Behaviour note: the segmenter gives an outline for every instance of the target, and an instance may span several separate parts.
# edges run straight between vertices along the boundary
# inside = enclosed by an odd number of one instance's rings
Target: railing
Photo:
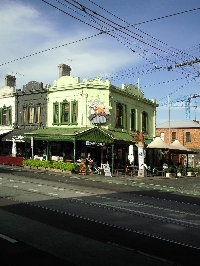
[[[4,156],[0,156],[0,164],[10,165],[23,166],[23,162],[24,158],[22,157],[18,157]]]

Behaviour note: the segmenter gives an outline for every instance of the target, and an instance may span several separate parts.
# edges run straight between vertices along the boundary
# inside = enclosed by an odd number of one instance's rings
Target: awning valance
[[[27,129],[20,128],[22,129],[17,128],[19,129],[14,129],[7,134],[2,138],[2,141],[13,141],[13,139],[17,142],[24,142],[25,133],[27,133],[31,131],[32,130],[27,128]]]
[[[104,129],[97,127],[93,127],[89,128],[51,128],[39,129],[25,134],[27,139],[29,139],[32,137],[37,140],[60,141],[73,141],[78,140],[96,142],[113,143],[117,141],[129,142],[132,143],[134,142],[133,137],[129,134],[125,132],[120,132],[109,130]]]

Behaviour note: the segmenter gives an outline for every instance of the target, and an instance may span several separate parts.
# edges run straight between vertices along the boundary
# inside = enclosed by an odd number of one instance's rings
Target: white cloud
[[[5,1],[0,10],[1,21],[0,28],[3,38],[0,44],[0,48],[3,52],[0,63],[0,87],[4,87],[4,78],[6,74],[11,74],[16,73],[17,83],[17,88],[21,87],[29,81],[34,80],[52,84],[54,80],[58,78],[58,71],[57,66],[61,63],[65,63],[71,66],[73,76],[79,76],[83,79],[84,77],[93,78],[98,75],[102,75],[109,72],[114,72],[127,64],[133,63],[139,60],[137,56],[135,56],[127,49],[107,35],[103,34],[96,37],[87,39],[79,42],[78,40],[97,33],[92,30],[91,31],[76,27],[65,27],[65,31],[59,29],[58,24],[53,22],[52,18],[45,15],[38,9],[37,11],[32,5],[25,5],[24,2]],[[28,57],[31,54],[61,45],[58,49],[54,49]],[[14,59],[18,59],[28,55],[27,58],[10,62]],[[69,44],[63,47],[62,44]],[[12,63],[5,64],[7,61]]]

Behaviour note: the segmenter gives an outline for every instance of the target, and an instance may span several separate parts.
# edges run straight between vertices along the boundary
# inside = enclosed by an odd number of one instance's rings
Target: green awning
[[[97,127],[85,128],[59,128],[49,127],[51,128],[39,129],[25,134],[26,138],[29,139],[32,137],[36,140],[53,141],[72,141],[77,140],[97,142],[112,143],[116,141],[130,142],[133,143],[134,141],[133,137],[130,134],[126,132],[115,131],[113,130],[108,130]]]
[[[150,144],[153,140],[154,139],[145,139],[144,141],[146,145]]]

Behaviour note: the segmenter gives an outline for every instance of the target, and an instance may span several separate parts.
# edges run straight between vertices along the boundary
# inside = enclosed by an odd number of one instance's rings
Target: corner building
[[[107,162],[114,168],[125,166],[128,162],[128,157],[129,145],[133,145],[136,153],[138,148],[135,145],[134,136],[137,130],[144,132],[145,142],[147,143],[151,141],[155,135],[156,123],[156,102],[154,99],[150,100],[144,98],[144,94],[140,89],[133,85],[128,85],[122,84],[121,88],[115,87],[109,80],[104,81],[97,77],[92,80],[86,78],[81,82],[79,77],[72,77],[70,74],[71,70],[70,66],[63,64],[59,64],[59,77],[48,90],[47,101],[47,127],[27,134],[28,138],[32,137],[35,142],[41,141],[46,144],[47,158],[51,160],[76,161],[78,159],[84,159],[87,153],[90,152],[95,161],[100,165]]]

